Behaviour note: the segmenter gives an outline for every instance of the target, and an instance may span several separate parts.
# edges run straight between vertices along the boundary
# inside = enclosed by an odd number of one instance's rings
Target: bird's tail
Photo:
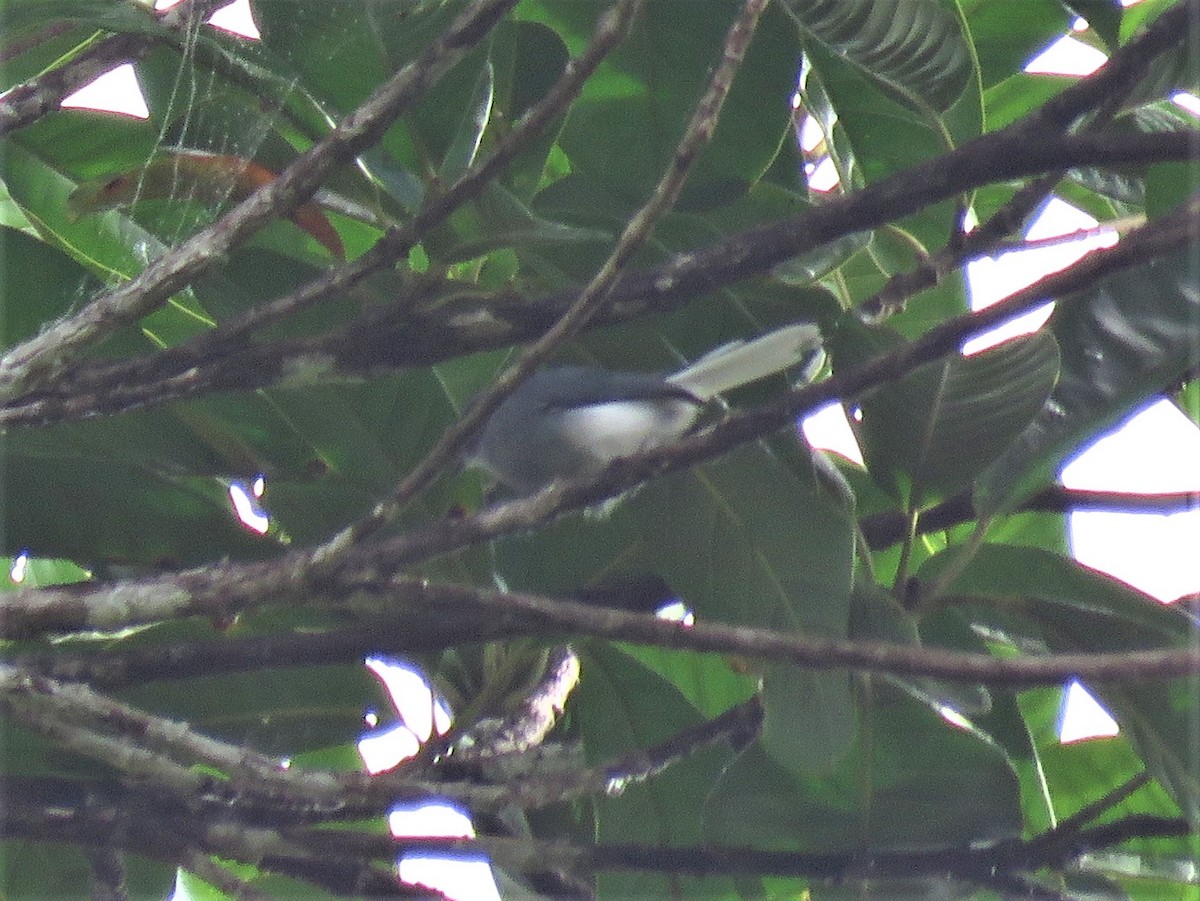
[[[812,379],[823,364],[825,358],[820,330],[813,323],[797,323],[748,341],[740,340],[723,345],[706,354],[694,363],[668,377],[668,381],[696,396],[699,400],[708,400],[719,394],[777,373],[804,362],[804,379]]]

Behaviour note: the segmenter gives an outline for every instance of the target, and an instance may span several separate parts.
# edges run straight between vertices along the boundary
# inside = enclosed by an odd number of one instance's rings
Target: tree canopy
[[[4,897],[166,897],[177,880],[195,897],[310,897],[424,894],[396,880],[395,858],[409,850],[486,853],[505,897],[1192,898],[1200,849],[1200,659],[1195,602],[1168,605],[1071,559],[1066,516],[1081,507],[1184,510],[1195,498],[1069,491],[1055,481],[1066,459],[1152,398],[1169,397],[1200,424],[1200,130],[1171,96],[1199,87],[1200,12],[1185,0],[840,0],[250,0],[260,41],[203,24],[226,0],[186,0],[162,13],[134,0],[2,0],[0,424],[4,467],[0,535],[13,574],[0,597],[1,826]],[[519,497],[462,463],[486,417],[536,369],[560,361],[666,373],[727,343],[801,321],[819,326],[830,363],[812,383],[780,374],[732,393],[682,439]],[[964,271],[969,260],[1025,246],[1024,227],[1053,195],[1084,210],[1121,239],[987,309],[971,311]],[[389,727],[403,719],[364,659],[406,661],[453,716],[447,732],[418,731],[415,757],[369,776],[357,751],[368,707]],[[394,803],[448,798],[473,816],[478,839],[393,838],[384,818]],[[130,61],[147,102],[148,119],[61,107],[73,90]],[[1079,17],[1108,62],[1087,78],[1028,74],[1025,64]],[[1064,685],[1079,677],[1117,718],[1119,735],[1064,745],[1056,729]],[[849,412],[865,464],[810,449],[795,423],[832,401]],[[969,355],[962,344],[1052,299],[1056,310],[1039,330]],[[818,163],[837,174],[829,191],[808,183]],[[686,617],[655,616],[671,600]]]

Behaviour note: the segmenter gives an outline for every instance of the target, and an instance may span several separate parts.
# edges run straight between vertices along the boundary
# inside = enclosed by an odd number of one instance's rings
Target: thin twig
[[[1048,860],[1061,861],[1081,847],[1081,835],[1089,823],[1115,807],[1151,781],[1151,775],[1143,770],[1115,788],[1104,796],[1086,805],[1074,814],[1046,831],[1025,841],[1015,841],[1011,843],[1011,856],[1006,852],[1003,842],[997,849],[997,855],[1019,864],[1024,868],[1036,869]]]

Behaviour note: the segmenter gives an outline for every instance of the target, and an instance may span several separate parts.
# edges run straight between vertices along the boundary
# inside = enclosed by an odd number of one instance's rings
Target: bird
[[[670,374],[619,370],[583,365],[557,365],[540,369],[523,382],[486,420],[467,455],[468,461],[514,492],[531,493],[557,480],[595,474],[614,460],[671,443],[686,434],[696,422],[706,404],[718,395],[801,364],[801,380],[810,381],[825,363],[821,332],[814,323],[802,322],[782,327],[755,339],[734,341],[720,346],[684,368]]]

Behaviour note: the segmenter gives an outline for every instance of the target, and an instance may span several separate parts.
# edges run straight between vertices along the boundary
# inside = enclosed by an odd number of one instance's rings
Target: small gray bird
[[[600,367],[571,365],[551,367],[536,372],[499,406],[482,429],[468,458],[510,488],[526,494],[557,480],[595,473],[613,460],[670,443],[685,434],[696,421],[704,405],[715,396],[803,363],[803,381],[813,378],[825,360],[820,332],[811,322],[787,326],[750,341],[735,341],[717,348],[684,369],[669,375],[609,370]]]

